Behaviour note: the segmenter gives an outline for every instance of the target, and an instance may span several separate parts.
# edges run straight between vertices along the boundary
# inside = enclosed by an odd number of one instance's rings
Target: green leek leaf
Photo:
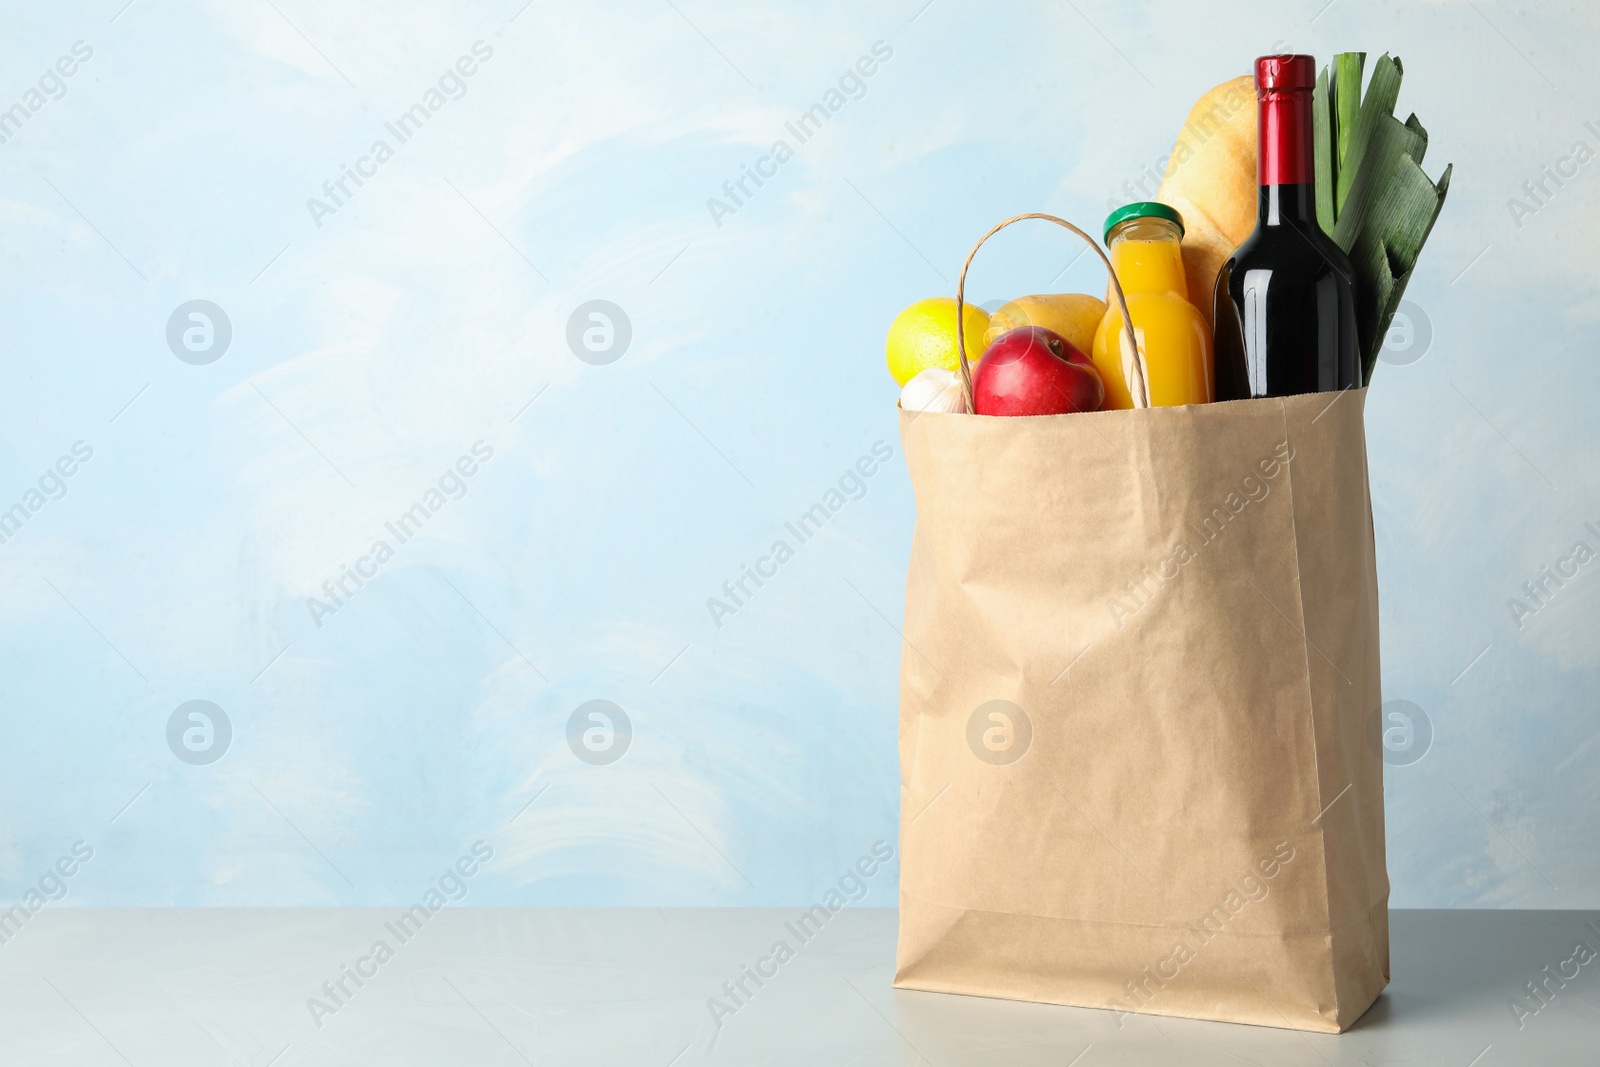
[[[1418,136],[1420,146],[1413,155],[1413,160],[1420,165],[1426,150],[1428,138],[1427,132],[1413,112],[1407,119],[1405,125]]]
[[[1335,181],[1349,153],[1350,140],[1356,126],[1361,104],[1361,90],[1365,57],[1365,52],[1340,53],[1335,57],[1333,74],[1330,78],[1331,105],[1335,110],[1334,146],[1337,150],[1335,157]],[[1346,181],[1338,186],[1334,199],[1336,211],[1341,210],[1348,185]]]
[[[1360,165],[1382,118],[1392,119],[1403,71],[1399,62],[1386,54],[1377,61],[1365,93],[1359,100],[1359,112],[1350,121],[1345,104],[1358,91],[1359,81],[1353,86],[1347,85],[1340,77],[1341,99],[1337,100],[1340,110],[1340,128],[1338,134],[1341,151],[1337,178],[1336,209],[1341,214]],[[1347,56],[1360,54],[1347,53],[1337,57],[1342,65]]]
[[[1396,184],[1406,187],[1395,194],[1396,204],[1410,200],[1414,206],[1397,211],[1396,226],[1383,242],[1385,273],[1393,278],[1391,286],[1377,286],[1371,340],[1365,350],[1363,381],[1369,381],[1393,318],[1414,269],[1417,258],[1441,210],[1447,193],[1453,166],[1447,166],[1437,185],[1428,181],[1419,168],[1412,169],[1408,176],[1396,175]],[[1422,183],[1428,183],[1428,193],[1422,189]],[[1431,194],[1431,210],[1425,209]]]
[[[1386,194],[1391,178],[1404,162],[1420,173],[1414,158],[1426,141],[1391,115],[1382,115],[1369,125],[1372,131],[1354,172],[1348,195],[1340,209],[1333,235],[1335,242],[1348,253],[1363,230],[1368,228],[1374,214],[1382,205],[1381,198]]]
[[[1334,120],[1330,95],[1330,72],[1326,67],[1319,73],[1313,92],[1313,125],[1316,207],[1319,226],[1330,235],[1335,225],[1334,197],[1335,185],[1335,153],[1333,149]]]

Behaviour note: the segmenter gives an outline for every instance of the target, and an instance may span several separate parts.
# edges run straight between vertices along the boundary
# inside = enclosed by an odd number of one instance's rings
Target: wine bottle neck
[[[1258,94],[1258,178],[1260,186],[1312,184],[1315,176],[1312,112],[1313,94],[1310,89],[1259,89]]]
[[[1292,225],[1302,227],[1316,225],[1315,190],[1313,184],[1308,182],[1295,184],[1262,184],[1258,191],[1258,227],[1286,225]]]
[[[1258,225],[1264,226],[1313,224],[1315,220],[1315,166],[1312,116],[1313,92],[1308,88],[1261,88],[1257,91],[1259,124],[1258,180],[1259,184]]]

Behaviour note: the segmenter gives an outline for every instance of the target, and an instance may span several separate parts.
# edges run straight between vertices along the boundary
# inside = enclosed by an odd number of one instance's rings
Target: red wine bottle
[[[1316,216],[1312,113],[1315,60],[1310,55],[1274,55],[1256,60],[1255,77],[1259,111],[1258,218],[1256,229],[1221,267],[1214,292],[1214,337],[1216,400],[1221,401],[1339,390],[1362,386],[1362,365],[1352,286],[1353,271],[1347,256],[1321,229]]]

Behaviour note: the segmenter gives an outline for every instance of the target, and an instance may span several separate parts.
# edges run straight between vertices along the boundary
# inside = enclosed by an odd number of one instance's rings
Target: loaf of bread
[[[1185,227],[1182,248],[1189,300],[1200,310],[1210,326],[1212,322],[1214,285],[1219,269],[1234,249],[1254,231],[1257,212],[1257,108],[1252,76],[1242,76],[1220,84],[1204,94],[1192,108],[1174,145],[1156,199],[1180,211]]]

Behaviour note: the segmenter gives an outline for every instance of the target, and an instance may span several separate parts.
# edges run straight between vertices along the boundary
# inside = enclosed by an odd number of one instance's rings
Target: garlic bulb
[[[956,372],[938,367],[930,367],[920,372],[906,383],[900,396],[900,407],[905,411],[952,413],[967,413],[967,409],[960,376]]]

